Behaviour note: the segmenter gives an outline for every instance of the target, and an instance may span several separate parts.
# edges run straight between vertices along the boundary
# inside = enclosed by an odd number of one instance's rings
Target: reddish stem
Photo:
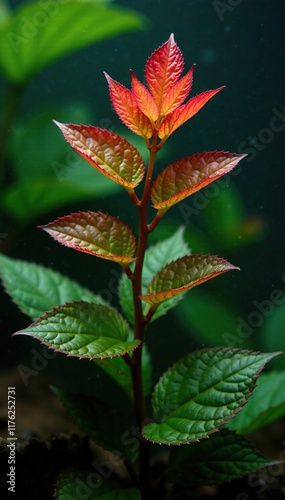
[[[146,419],[146,415],[145,400],[143,390],[142,363],[142,352],[146,326],[148,322],[143,313],[142,302],[140,297],[142,293],[142,273],[147,241],[150,229],[147,223],[147,212],[150,189],[153,173],[157,151],[157,134],[154,134],[152,142],[149,148],[150,154],[148,168],[142,197],[140,202],[137,206],[139,211],[139,233],[136,263],[133,274],[129,276],[132,283],[135,322],[134,331],[134,338],[141,341],[140,346],[134,350],[133,361],[131,368],[134,398],[134,406],[136,418],[139,426],[141,438],[139,443],[140,453],[140,459],[139,480],[141,489],[143,494],[143,498],[147,497],[150,490],[150,475],[149,471],[150,463],[150,442],[146,441],[142,436],[142,429]]]

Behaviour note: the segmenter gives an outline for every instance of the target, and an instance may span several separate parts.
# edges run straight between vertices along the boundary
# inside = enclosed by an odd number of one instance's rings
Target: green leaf
[[[141,296],[142,299],[152,305],[157,305],[184,292],[218,275],[233,269],[239,269],[223,259],[213,256],[201,254],[195,254],[191,255],[187,255],[168,264],[159,271],[150,283],[147,289],[147,294]]]
[[[102,474],[102,465],[95,462],[93,462],[93,469],[83,471],[79,469],[65,472],[61,475],[56,486],[55,496],[56,500],[82,500],[83,498],[86,500],[140,500],[141,494],[137,488],[123,488],[113,476],[109,477],[113,472],[113,467],[111,463],[107,463],[108,467],[106,470],[106,462],[104,461],[103,477]]]
[[[125,187],[130,189],[135,187],[140,183],[143,178],[145,169],[143,159],[135,146],[119,135],[107,130],[91,126],[68,124],[62,124],[55,121],[56,125],[60,128],[65,138],[75,151],[86,160],[101,173],[116,182]]]
[[[36,320],[32,325],[25,329],[17,332],[13,335],[28,335],[39,339],[49,347],[57,351],[72,356],[89,359],[119,356],[131,351],[141,343],[137,340],[127,341],[128,335],[128,326],[122,316],[113,309],[107,306],[82,302],[74,302],[55,307]]]
[[[15,183],[5,189],[3,196],[0,202],[4,211],[20,221],[30,221],[38,216],[56,208],[64,206],[68,204],[84,200],[89,200],[99,196],[113,194],[116,189],[116,185],[96,172],[93,172],[92,178],[90,173],[84,174],[76,186],[76,177],[80,176],[81,169],[76,169],[71,173],[65,169],[64,165],[58,163],[59,173],[65,179],[36,179],[33,181]]]
[[[260,376],[257,382],[257,386],[247,405],[231,420],[227,424],[228,428],[234,430],[240,434],[248,434],[280,418],[284,417],[285,413],[285,395],[284,391],[285,379],[285,371],[274,371]]]
[[[271,350],[279,350],[283,351],[282,356],[274,361],[274,367],[280,369],[285,369],[285,310],[284,297],[284,292],[279,289],[275,289],[271,291],[270,297],[266,300],[262,301],[256,306],[260,315],[264,317],[258,336],[259,344],[259,348]]]
[[[106,302],[99,296],[59,273],[39,265],[20,260],[10,258],[0,254],[0,276],[7,292],[12,298],[22,312],[34,319],[43,314],[48,310],[57,305],[63,304],[67,302],[82,300],[86,302],[92,302],[98,304],[106,304]]]
[[[114,36],[118,34],[142,28],[145,22],[144,18],[136,12],[118,7],[112,7],[90,0],[81,1],[70,0],[66,2],[50,2],[46,1],[31,3],[17,8],[6,23],[1,26],[0,33],[0,66],[8,79],[14,82],[22,83],[51,63],[79,49],[94,43]]]
[[[232,432],[224,429],[210,436],[210,439],[197,443],[192,443],[186,447],[175,447],[171,453],[167,470],[167,475],[170,481],[180,486],[208,485],[227,482],[253,472],[257,469],[278,463],[261,455],[248,441]]]
[[[4,23],[9,18],[10,14],[10,7],[7,1],[5,0],[0,0],[0,25]]]
[[[183,256],[186,253],[190,253],[189,249],[184,240],[183,234],[184,234],[185,227],[181,227],[171,236],[163,240],[148,248],[145,254],[142,276],[142,293],[145,294],[150,281],[151,281],[159,270],[165,265],[173,260]],[[119,286],[119,294],[122,307],[124,312],[131,323],[134,324],[134,315],[132,289],[131,282],[124,273],[121,279]],[[152,318],[153,320],[166,313],[166,311],[172,307],[174,307],[181,297],[175,297],[161,305]],[[143,311],[145,315],[149,309],[149,304],[143,304]]]
[[[239,155],[222,151],[214,151],[212,152],[200,153],[178,160],[159,173],[151,189],[151,199],[155,208],[164,212],[172,206],[226,174],[236,166],[240,160],[247,155]]]
[[[110,451],[116,454],[121,455],[126,458],[131,462],[135,461],[137,457],[137,453],[138,449],[134,450],[133,446],[131,447],[124,443],[122,436],[127,429],[131,428],[134,422],[131,418],[128,420],[125,414],[121,413],[110,405],[93,397],[80,394],[75,394],[55,388],[53,390],[64,406],[68,414],[79,428],[94,440],[97,444]]]
[[[148,424],[143,428],[143,435],[152,442],[171,444],[184,444],[204,438],[216,430],[238,411],[245,404],[254,388],[255,381],[264,365],[279,353],[269,353],[263,354],[230,348],[213,348],[197,351],[183,358],[171,367],[162,377],[156,386],[153,395],[152,403],[155,416],[155,421]]]
[[[134,260],[133,255],[135,251],[136,242],[131,229],[123,222],[117,218],[100,212],[97,213],[91,212],[81,212],[62,217],[49,224],[39,227],[43,229],[59,242],[66,246],[76,250],[119,263],[123,265],[128,263]]]
[[[131,399],[133,399],[133,388],[131,375],[129,367],[121,357],[116,357],[112,359],[108,358],[101,360],[94,360],[95,363],[118,383]],[[142,355],[142,371],[144,394],[146,396],[150,393],[152,385],[152,369],[150,356],[145,345],[144,344]]]
[[[201,212],[202,217],[207,229],[211,232],[213,238],[218,245],[226,249],[235,250],[239,247],[245,246],[250,244],[258,238],[263,237],[266,232],[265,222],[258,216],[248,216],[245,208],[244,201],[236,186],[234,184],[234,180],[229,176],[228,182],[221,181],[217,181],[215,195],[209,196],[209,203],[206,203]]]
[[[223,345],[227,347],[251,348],[252,343],[249,339],[239,337],[237,330],[238,325],[237,318],[238,314],[223,302],[215,297],[214,294],[206,293],[196,289],[184,297],[175,310],[175,315],[177,323],[182,327],[184,331],[200,345],[215,346]]]
[[[62,139],[62,137],[52,120],[56,117],[64,117],[65,120],[73,120],[90,123],[95,118],[86,103],[74,101],[72,103],[59,106],[51,106],[47,109],[45,108],[37,109],[30,115],[20,119],[14,123],[10,133],[11,139],[9,143],[9,154],[14,167],[13,172],[14,176],[17,181],[31,181],[46,178],[55,180],[55,175],[58,180],[66,180],[67,174],[71,171],[79,168],[81,171],[81,177],[84,177],[85,172],[93,169],[86,168],[86,163],[74,152],[69,147]]]

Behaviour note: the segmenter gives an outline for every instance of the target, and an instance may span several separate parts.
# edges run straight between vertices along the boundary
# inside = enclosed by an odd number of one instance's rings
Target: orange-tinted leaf
[[[174,40],[173,34],[171,34],[170,39],[152,53],[147,61],[145,69],[145,75],[148,86],[159,108],[160,108],[164,97],[172,86],[174,85],[180,76],[183,70],[183,63],[184,65],[183,57],[180,50]]]
[[[161,109],[161,115],[165,116],[171,112],[183,103],[187,97],[191,89],[193,79],[194,65],[185,76],[179,80],[171,87],[167,93],[163,98]]]
[[[224,88],[224,86],[214,90],[206,91],[192,98],[185,104],[177,108],[165,118],[161,125],[159,129],[159,134],[158,134],[161,139],[165,139],[186,121],[196,114],[214,95]]]
[[[158,115],[158,107],[154,99],[150,93],[147,89],[138,79],[131,70],[132,84],[132,92],[142,112],[153,122],[157,121]]]
[[[224,175],[234,168],[243,157],[247,156],[221,151],[215,151],[213,152],[199,153],[176,161],[161,172],[157,177],[151,189],[151,199],[154,206],[157,210],[167,209]]]
[[[43,229],[56,239],[57,241],[70,248],[122,264],[127,264],[134,260],[133,256],[136,244],[135,239],[131,230],[125,223],[115,217],[99,212],[80,212],[65,216],[60,218],[46,225],[38,227]]]
[[[106,73],[104,73],[108,82],[111,101],[117,114],[124,124],[133,132],[147,140],[153,135],[153,131],[151,123],[149,119],[141,110],[133,93],[128,89],[118,82],[114,80]]]
[[[159,271],[149,285],[146,294],[141,297],[144,301],[152,305],[157,305],[169,299],[187,291],[192,288],[224,272],[238,268],[232,265],[225,260],[215,256],[200,254],[194,254],[192,255],[187,255],[168,264]]]
[[[65,138],[77,153],[79,154],[100,172],[107,177],[127,188],[133,188],[137,186],[144,176],[144,162],[138,150],[130,143],[119,135],[104,129],[91,126],[68,124],[63,124],[55,122],[61,130]]]

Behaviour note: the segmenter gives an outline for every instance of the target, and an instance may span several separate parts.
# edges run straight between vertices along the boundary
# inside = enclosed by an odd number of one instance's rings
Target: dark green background
[[[282,276],[285,271],[284,252],[284,167],[284,144],[285,130],[274,132],[268,144],[259,144],[263,128],[269,128],[275,109],[282,111],[285,105],[284,86],[284,2],[280,0],[252,0],[215,2],[204,0],[187,1],[183,0],[150,0],[139,2],[132,0],[122,0],[114,3],[143,12],[150,22],[146,30],[118,36],[66,57],[47,68],[31,81],[24,94],[20,111],[21,117],[29,117],[31,108],[60,104],[80,100],[88,104],[94,115],[94,124],[104,124],[119,133],[121,125],[110,104],[103,70],[126,86],[130,84],[129,68],[142,80],[146,58],[173,33],[184,56],[186,70],[196,63],[192,95],[222,85],[227,85],[202,111],[173,135],[170,140],[169,158],[160,162],[160,167],[182,156],[205,150],[223,149],[235,152],[249,152],[249,157],[242,162],[242,172],[232,180],[240,191],[248,214],[263,219],[264,229],[255,243],[237,250],[230,255],[221,255],[242,269],[225,281],[220,277],[220,287],[229,286],[232,299],[244,318],[252,309],[254,300],[261,301],[269,297],[271,290],[278,288],[283,289]],[[118,270],[111,264],[70,250],[58,245],[37,229],[35,225],[46,223],[54,218],[76,210],[101,210],[119,215],[135,228],[135,219],[131,214],[131,205],[124,192],[113,197],[104,198],[65,207],[40,218],[17,242],[10,255],[53,267],[97,291],[103,290],[113,277],[112,270]],[[1,325],[4,349],[1,355],[3,366],[18,362],[24,355],[28,357],[35,341],[23,338],[10,338],[15,329],[25,327],[30,321],[18,312],[6,296],[1,296]],[[150,343],[156,361],[165,368],[167,364],[189,350],[191,340],[174,341],[174,352],[171,331],[176,325],[171,317],[152,327]],[[178,210],[174,209],[178,224],[184,223]],[[193,224],[199,226],[199,217],[194,215]],[[58,359],[51,364],[56,369]],[[64,358],[63,363],[75,363]],[[116,297],[114,293],[112,299],[116,304]],[[5,88],[2,81],[0,89]]]

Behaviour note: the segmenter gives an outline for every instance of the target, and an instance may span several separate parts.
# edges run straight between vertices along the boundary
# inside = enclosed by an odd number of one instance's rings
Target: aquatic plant
[[[3,270],[2,276],[8,290],[23,310],[33,317],[40,315],[29,327],[16,333],[34,337],[55,351],[82,359],[90,359],[111,377],[116,388],[127,396],[127,401],[119,409],[113,405],[113,394],[107,394],[104,401],[89,395],[75,394],[58,388],[54,390],[75,422],[100,446],[112,453],[102,463],[94,461],[90,470],[74,470],[63,473],[56,486],[57,498],[99,498],[146,499],[150,493],[161,494],[166,478],[169,486],[168,497],[178,489],[228,481],[275,462],[260,454],[238,431],[238,423],[234,431],[226,424],[249,401],[261,369],[279,353],[263,353],[229,347],[204,348],[187,354],[172,365],[153,386],[151,376],[151,356],[146,347],[147,327],[175,306],[185,293],[208,280],[238,268],[221,257],[207,254],[192,254],[183,237],[183,226],[170,237],[148,248],[148,237],[172,206],[231,171],[245,155],[219,151],[197,153],[177,160],[155,173],[157,156],[174,131],[191,118],[223,87],[203,92],[186,101],[192,86],[194,66],[182,77],[184,61],[180,50],[172,36],[147,59],[145,70],[146,87],[131,71],[131,91],[106,74],[112,104],[121,121],[133,132],[143,138],[149,152],[149,162],[145,165],[138,148],[118,134],[98,127],[55,122],[72,148],[102,174],[123,187],[129,196],[138,221],[136,235],[131,227],[120,218],[117,206],[115,215],[98,212],[80,212],[67,215],[40,227],[60,243],[75,250],[117,263],[123,273],[118,283],[121,313],[97,295],[51,270],[5,257],[1,258],[3,269],[11,267],[23,274],[33,274],[38,288],[18,295],[11,288]],[[153,443],[167,446],[162,448],[166,460],[159,476],[151,469],[155,459]],[[126,467],[123,482],[113,471],[119,465]],[[170,349],[175,340],[175,331],[166,337]],[[46,304],[52,302],[55,306],[48,310]],[[264,408],[265,414],[270,406],[269,401]]]

